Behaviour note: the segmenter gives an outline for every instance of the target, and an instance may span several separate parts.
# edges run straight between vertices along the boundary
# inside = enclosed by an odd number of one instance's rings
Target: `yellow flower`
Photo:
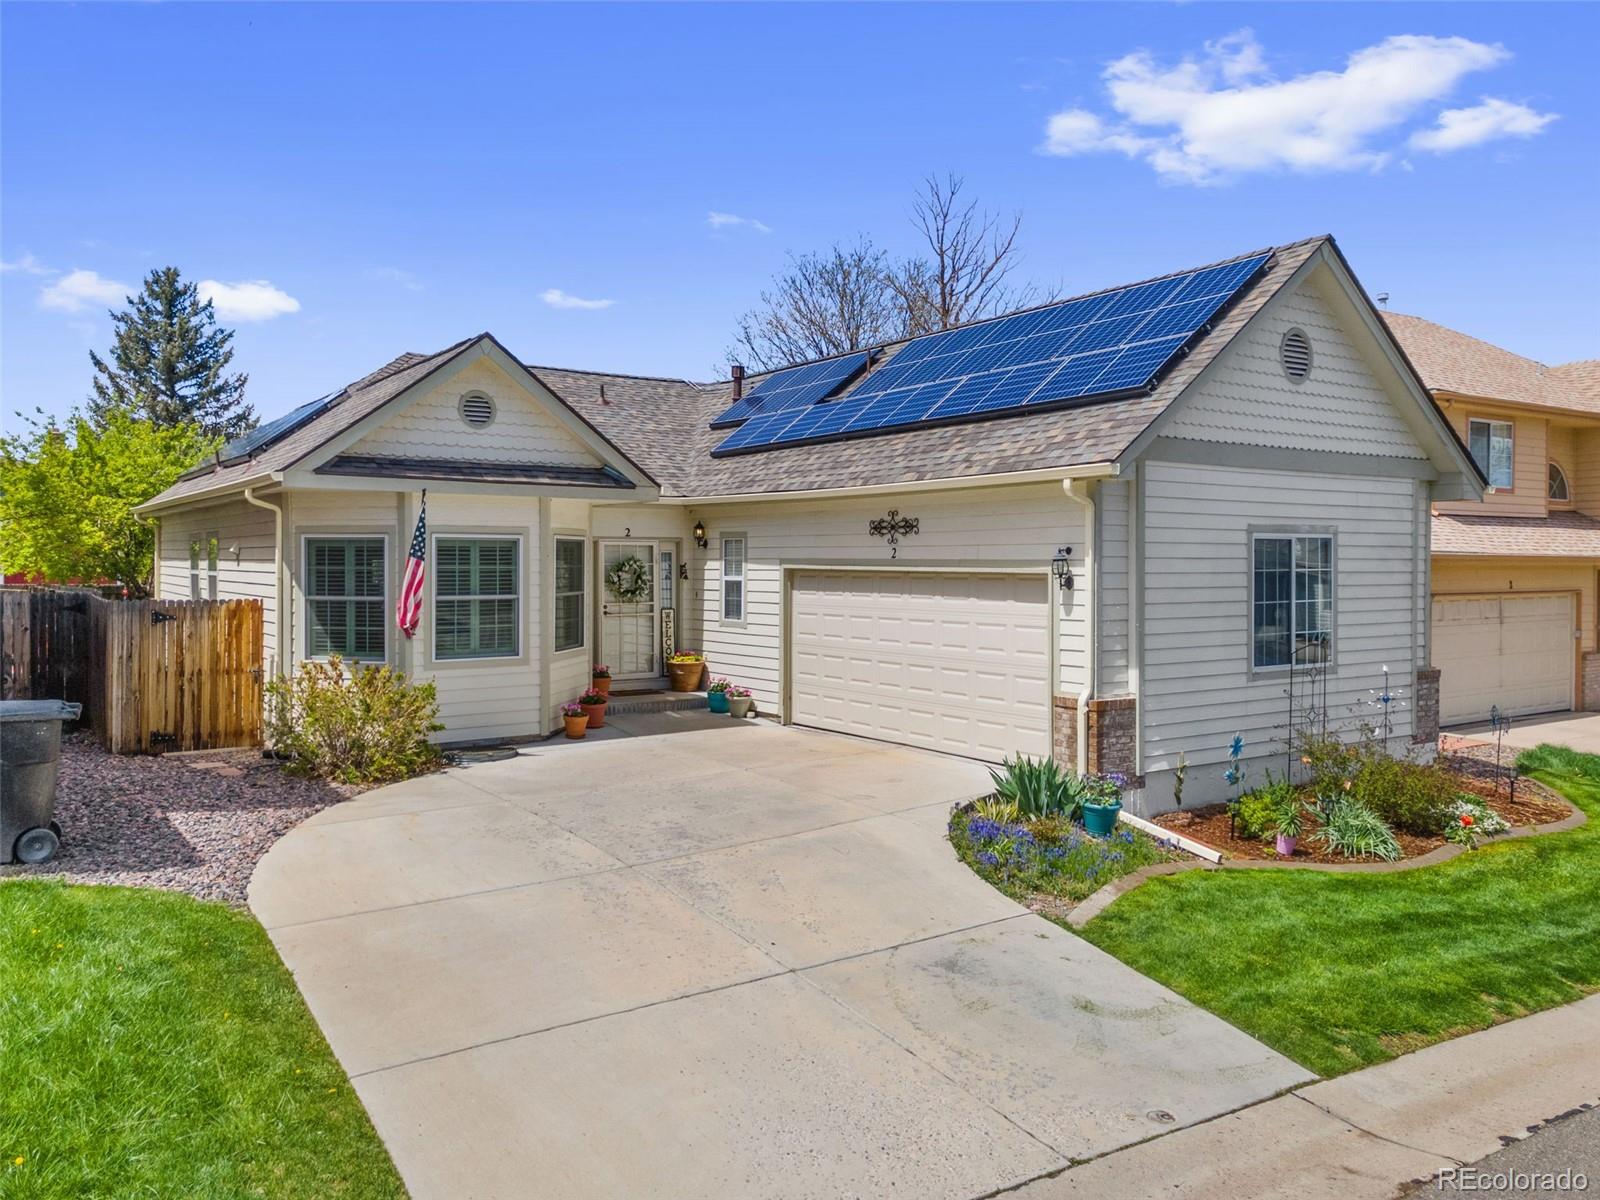
[[[25,1156],[19,1155],[13,1159],[13,1166],[21,1166],[25,1161]]]

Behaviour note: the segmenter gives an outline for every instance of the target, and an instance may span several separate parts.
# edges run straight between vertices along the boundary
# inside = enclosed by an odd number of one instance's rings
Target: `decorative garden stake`
[[[1509,716],[1501,713],[1497,705],[1491,707],[1490,719],[1492,731],[1496,739],[1496,754],[1495,759],[1497,783],[1504,770],[1502,760],[1504,734],[1511,729],[1511,720]],[[1508,777],[1508,800],[1514,800],[1514,791],[1516,772],[1514,766]]]
[[[1186,780],[1188,766],[1185,753],[1180,751],[1174,773],[1173,794],[1175,806],[1181,808],[1183,791]]]
[[[1244,743],[1241,735],[1235,734],[1229,746],[1230,767],[1224,772],[1224,780],[1234,788],[1234,798],[1229,802],[1230,839],[1235,837],[1236,818],[1242,786],[1247,769],[1241,760]]]

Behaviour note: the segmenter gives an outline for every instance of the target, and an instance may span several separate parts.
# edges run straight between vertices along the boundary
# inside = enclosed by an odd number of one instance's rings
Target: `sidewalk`
[[[1443,1168],[1475,1162],[1550,1119],[1600,1099],[1600,994],[1574,1003],[1424,1049],[1375,1067],[1297,1089],[1276,1099],[1105,1156],[1005,1193],[1020,1200],[1064,1200],[1071,1197],[1122,1198],[1170,1197],[1174,1200],[1253,1200],[1280,1197],[1302,1200],[1389,1200],[1409,1181],[1427,1179]]]

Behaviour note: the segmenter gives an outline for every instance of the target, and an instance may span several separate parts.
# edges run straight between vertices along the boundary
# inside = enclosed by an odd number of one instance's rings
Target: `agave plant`
[[[995,796],[1001,803],[1015,806],[1018,813],[1025,819],[1036,819],[1051,816],[1061,816],[1071,820],[1080,820],[1085,791],[1082,782],[1049,758],[1034,759],[1019,755],[1005,760],[1002,771],[991,770]]]

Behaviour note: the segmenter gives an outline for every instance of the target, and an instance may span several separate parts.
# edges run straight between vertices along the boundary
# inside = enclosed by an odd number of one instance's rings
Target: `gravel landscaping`
[[[63,844],[53,860],[41,866],[0,865],[0,878],[60,877],[71,883],[114,884],[182,891],[198,898],[243,904],[254,865],[279,838],[309,816],[364,790],[291,776],[256,750],[226,750],[152,756],[111,756],[87,733],[63,737],[56,819],[63,828]]]

